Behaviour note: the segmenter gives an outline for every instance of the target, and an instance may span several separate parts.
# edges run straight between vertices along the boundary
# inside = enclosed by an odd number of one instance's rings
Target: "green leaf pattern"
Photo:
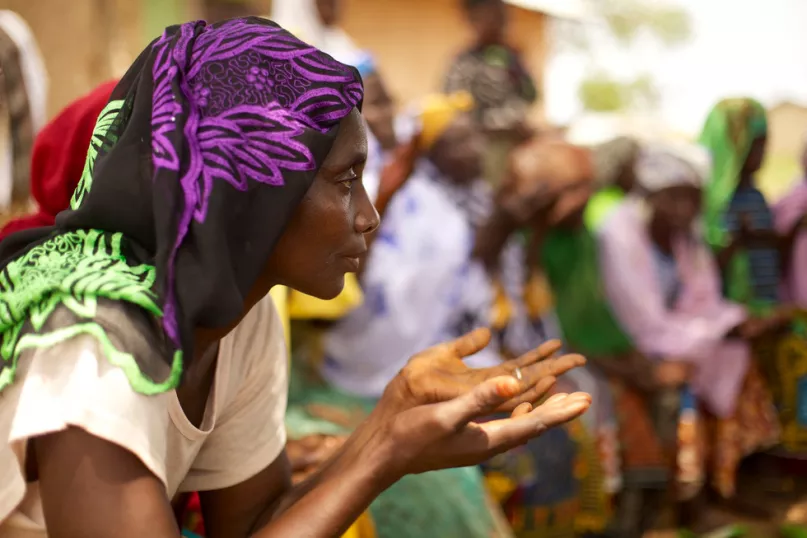
[[[101,326],[91,320],[95,317],[98,298],[126,301],[135,304],[158,318],[162,313],[152,289],[156,274],[154,267],[146,264],[130,265],[121,252],[123,235],[119,233],[107,233],[97,230],[77,230],[58,235],[33,248],[0,271],[0,374],[0,392],[13,382],[19,356],[22,350],[41,345],[53,345],[78,333],[92,334],[98,339],[110,360],[122,367],[134,389],[142,393],[152,394],[173,388],[178,382],[181,371],[181,352],[175,355],[170,379],[162,383],[155,383],[141,373],[133,356],[115,349]],[[51,314],[61,303],[79,318],[88,321],[77,324],[74,329],[64,328],[44,334],[40,332]],[[30,322],[30,329],[22,330],[26,322]]]
[[[95,161],[101,148],[107,143],[114,142],[108,140],[109,131],[123,107],[125,100],[114,100],[109,102],[100,114],[93,131],[81,178],[73,194],[70,204],[70,208],[76,210],[81,204],[85,196],[89,191],[92,185],[92,178]]]

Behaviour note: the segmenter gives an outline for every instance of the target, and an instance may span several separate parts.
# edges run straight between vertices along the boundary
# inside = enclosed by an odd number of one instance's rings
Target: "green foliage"
[[[582,81],[578,89],[578,97],[586,110],[597,112],[612,112],[624,109],[629,101],[626,90],[625,85],[603,74],[598,74],[586,78]]]
[[[691,33],[691,21],[688,13],[675,6],[660,4],[646,0],[602,0],[593,6],[593,10],[607,25],[613,37],[624,45],[630,45],[640,32],[646,31],[669,46],[677,45],[687,40]]]
[[[643,75],[631,81],[621,81],[611,77],[604,73],[598,73],[584,79],[578,89],[578,97],[586,110],[597,112],[616,112],[631,107],[637,107],[651,108],[657,104],[659,99],[659,93],[650,75]]]
[[[621,47],[629,47],[641,33],[648,33],[668,47],[677,46],[688,40],[691,34],[691,20],[689,14],[678,7],[648,0],[594,0],[591,4],[591,10],[612,39]],[[659,93],[652,78],[646,74],[640,76],[633,80],[619,80],[600,71],[584,79],[578,90],[578,95],[585,109],[598,112],[614,112],[631,108],[651,108],[658,104]],[[578,32],[569,32],[569,42],[577,49],[588,53],[593,58],[593,44]]]

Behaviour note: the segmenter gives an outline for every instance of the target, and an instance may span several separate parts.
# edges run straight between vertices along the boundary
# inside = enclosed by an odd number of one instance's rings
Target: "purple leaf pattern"
[[[178,336],[173,281],[174,261],[193,220],[205,221],[210,196],[218,181],[244,192],[252,184],[283,186],[286,180],[284,173],[290,171],[315,171],[317,167],[311,152],[298,138],[308,129],[325,134],[361,102],[363,94],[362,85],[355,71],[341,64],[272,23],[256,25],[241,18],[211,26],[199,22],[182,25],[178,33],[165,35],[153,45],[152,161],[157,175],[162,170],[178,173],[184,195],[184,203],[168,265],[168,273],[163,322],[167,334],[177,342]]]

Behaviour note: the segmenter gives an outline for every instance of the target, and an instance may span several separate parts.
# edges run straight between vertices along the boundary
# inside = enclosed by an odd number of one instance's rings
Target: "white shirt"
[[[229,487],[245,481],[270,465],[283,450],[286,440],[284,421],[287,396],[287,359],[282,324],[269,296],[257,304],[234,330],[221,341],[213,386],[199,429],[186,418],[174,390],[152,397],[133,392],[122,369],[109,364],[93,336],[81,335],[49,348],[27,351],[21,356],[16,381],[0,395],[0,538],[46,538],[47,534],[37,484],[25,484],[25,460],[27,440],[32,437],[63,430],[71,426],[82,428],[96,436],[121,446],[133,453],[164,485],[169,499],[179,492],[214,490]]]

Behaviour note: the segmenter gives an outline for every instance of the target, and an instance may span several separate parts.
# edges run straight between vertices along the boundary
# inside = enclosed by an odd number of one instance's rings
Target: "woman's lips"
[[[343,259],[348,267],[350,272],[358,272],[360,265],[360,257],[356,256],[344,256]]]

